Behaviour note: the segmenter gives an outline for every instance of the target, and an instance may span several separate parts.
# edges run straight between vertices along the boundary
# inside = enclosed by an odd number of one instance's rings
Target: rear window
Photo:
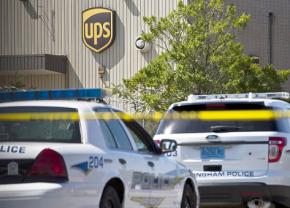
[[[25,119],[21,120],[15,119],[0,119],[0,141],[13,141],[20,142],[24,141],[39,142],[49,142],[72,143],[80,143],[81,141],[79,121],[70,119],[49,119]],[[15,115],[17,118],[17,115],[33,113],[72,113],[77,112],[77,109],[70,108],[56,107],[0,107],[0,115],[7,114]]]
[[[166,119],[162,120],[157,131],[157,134],[192,133],[217,132],[234,132],[263,131],[280,131],[279,127],[278,123],[282,123],[272,120],[248,120],[250,121],[242,120],[236,120],[214,121],[215,120],[208,121],[196,119],[178,120],[172,120]],[[265,107],[263,102],[259,102],[257,103],[217,103],[197,104],[181,106],[177,106],[172,109],[168,113],[174,112],[175,113],[196,111],[227,110],[272,110],[269,108]],[[283,121],[284,125],[286,123]]]

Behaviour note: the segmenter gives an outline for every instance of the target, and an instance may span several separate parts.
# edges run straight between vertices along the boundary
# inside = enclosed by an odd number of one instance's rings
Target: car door
[[[116,168],[120,177],[125,184],[125,188],[124,207],[133,208],[142,207],[146,206],[146,203],[150,202],[150,171],[149,167],[143,155],[139,154],[135,151],[135,145],[128,134],[126,128],[119,119],[98,119],[99,123],[101,127],[105,140],[106,144],[108,148],[108,153],[112,156],[113,160],[117,162],[117,166]],[[96,109],[97,112],[112,113],[109,109],[101,108],[103,109]]]
[[[154,143],[150,135],[137,123],[133,121],[124,121],[125,125],[127,126],[132,137],[137,147],[137,152],[144,157],[150,169],[151,174],[150,178],[151,200],[150,205],[148,202],[147,206],[154,207],[162,207],[166,208],[171,207],[171,208],[176,206],[178,207],[181,205],[176,205],[177,194],[178,188],[176,188],[177,183],[182,182],[178,176],[178,170],[177,163],[161,154],[159,149]],[[182,189],[178,191],[182,191]]]

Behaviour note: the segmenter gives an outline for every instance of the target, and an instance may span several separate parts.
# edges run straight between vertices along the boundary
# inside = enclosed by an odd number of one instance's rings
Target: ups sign
[[[115,32],[115,12],[111,10],[104,8],[91,8],[84,11],[83,10],[82,17],[82,39],[85,45],[92,50],[96,52],[100,52],[110,47],[114,40]]]

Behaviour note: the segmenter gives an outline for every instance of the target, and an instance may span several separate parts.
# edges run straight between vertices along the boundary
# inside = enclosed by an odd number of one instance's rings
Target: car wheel
[[[116,191],[113,187],[109,186],[104,190],[104,191],[102,196],[100,204],[100,208],[121,208],[121,205],[119,197]]]
[[[189,184],[186,184],[184,188],[182,199],[181,206],[181,208],[195,208],[196,206],[196,196],[192,188]]]

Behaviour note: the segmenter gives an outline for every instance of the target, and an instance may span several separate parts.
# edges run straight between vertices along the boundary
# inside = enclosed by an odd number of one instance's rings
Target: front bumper
[[[261,198],[267,201],[271,201],[282,205],[290,208],[290,186],[274,185],[267,185],[263,183],[212,183],[208,184],[199,186],[200,198],[201,206],[202,208],[207,207],[244,207],[245,203],[255,198]]]
[[[58,208],[68,207],[73,208],[79,208],[84,207],[88,208],[93,207],[98,207],[99,202],[98,198],[99,198],[98,194],[96,190],[91,190],[86,187],[78,187],[67,184],[45,183],[25,183],[27,184],[22,184],[0,185],[0,208],[32,208],[36,207],[41,208],[49,208],[53,207]]]

